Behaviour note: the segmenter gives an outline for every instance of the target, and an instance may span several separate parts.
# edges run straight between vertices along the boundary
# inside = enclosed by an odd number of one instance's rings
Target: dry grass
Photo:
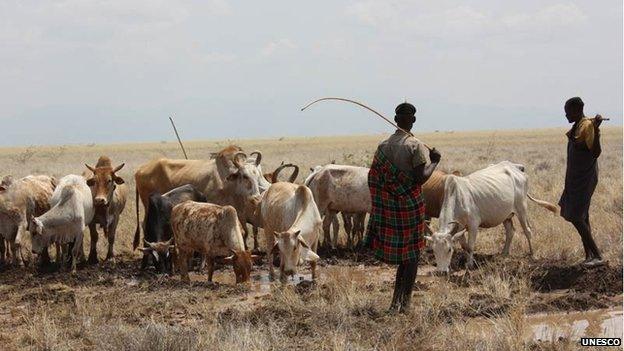
[[[560,309],[584,309],[612,305],[606,295],[621,296],[621,290],[605,282],[588,287],[573,281],[572,292],[561,298],[539,288],[539,278],[554,268],[567,272],[565,267],[579,261],[583,254],[579,238],[571,225],[531,204],[530,217],[534,232],[535,263],[528,262],[526,239],[518,232],[512,244],[512,258],[499,257],[505,239],[501,228],[480,231],[477,245],[479,269],[447,280],[422,278],[415,293],[413,310],[407,315],[387,315],[386,309],[392,294],[391,266],[335,269],[329,266],[321,267],[322,278],[317,285],[271,286],[270,294],[258,293],[255,283],[250,286],[197,283],[185,286],[176,279],[138,273],[139,254],[130,250],[135,227],[134,202],[132,198],[122,216],[115,249],[118,264],[84,268],[74,278],[60,272],[39,276],[28,270],[6,269],[0,273],[0,349],[62,350],[66,349],[129,350],[281,349],[414,350],[480,349],[485,350],[569,350],[577,347],[573,340],[550,343],[532,343],[526,335],[525,314],[543,308]],[[510,160],[527,165],[532,195],[556,203],[562,190],[565,167],[565,139],[562,130],[421,134],[421,139],[441,150],[443,157],[441,168],[448,171],[459,170],[466,174],[501,160]],[[58,177],[71,173],[81,174],[85,163],[94,163],[101,154],[109,155],[115,163],[127,163],[121,174],[132,189],[134,185],[132,171],[148,160],[159,157],[182,157],[177,142],[147,144],[12,148],[0,149],[1,175],[51,174]],[[236,143],[249,152],[258,149],[263,151],[265,172],[272,170],[283,161],[301,165],[304,177],[309,167],[331,162],[368,165],[377,144],[384,136],[301,138],[281,138],[277,140],[237,140],[185,143],[189,157],[201,158],[231,143]],[[603,132],[603,155],[600,160],[600,181],[593,199],[591,214],[596,240],[613,269],[599,274],[622,274],[622,129],[606,127]],[[215,280],[231,282],[231,270],[225,269]],[[349,260],[327,260],[325,264],[352,265]],[[255,278],[266,275],[266,264],[255,272]],[[99,240],[100,258],[105,254],[105,240]],[[599,273],[571,272],[596,279]],[[576,299],[597,299],[582,305]],[[356,279],[355,271],[370,272]]]

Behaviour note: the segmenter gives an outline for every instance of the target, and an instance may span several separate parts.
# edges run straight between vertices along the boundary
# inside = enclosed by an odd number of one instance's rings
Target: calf
[[[227,256],[225,261],[233,264],[237,283],[249,281],[253,257],[249,251],[245,250],[241,228],[236,211],[232,206],[221,206],[208,203],[202,203],[187,201],[172,207],[171,220],[176,250],[176,264],[180,270],[182,281],[190,281],[188,273],[188,261],[194,251],[206,255],[208,268],[208,281],[212,281],[214,266],[214,258],[218,256]]]
[[[438,230],[431,235],[425,237],[432,247],[434,252],[438,271],[448,272],[453,251],[453,242],[459,240],[462,246],[468,253],[467,268],[474,267],[473,251],[479,227],[489,228],[503,224],[505,228],[506,239],[502,254],[508,255],[514,232],[512,217],[516,214],[528,241],[529,255],[533,254],[531,239],[532,233],[528,219],[528,209],[527,198],[552,212],[557,213],[556,206],[547,202],[532,198],[528,193],[528,180],[524,171],[524,166],[504,161],[463,177],[449,175],[445,181],[444,198],[441,208]],[[464,236],[464,231],[468,231],[468,242]]]
[[[148,208],[145,219],[143,256],[141,269],[145,269],[153,259],[154,265],[158,271],[162,273],[171,271],[171,264],[170,251],[173,247],[172,242],[173,238],[173,234],[171,226],[171,214],[173,207],[186,201],[206,202],[206,197],[192,185],[188,184],[176,188],[162,195],[156,191],[150,194],[148,201]]]
[[[103,229],[104,235],[108,240],[108,248],[105,260],[114,259],[114,254],[113,250],[117,226],[119,222],[120,215],[124,208],[126,203],[128,190],[123,179],[116,174],[124,165],[123,163],[113,169],[110,158],[106,156],[101,156],[98,160],[94,168],[85,163],[91,174],[87,172],[83,173],[86,179],[87,184],[91,190],[95,214],[92,221],[89,223],[90,237],[90,251],[88,259],[88,263],[93,264],[98,264],[97,251],[97,245],[98,239],[97,224]]]
[[[9,176],[5,176],[0,183],[0,240],[5,240],[6,260],[8,260],[8,254],[11,254],[10,260],[13,265],[24,265],[20,248],[28,228],[28,224],[33,217],[41,215],[45,212],[50,209],[49,201],[58,181],[52,177],[40,175],[36,176],[31,175],[16,180]],[[46,264],[49,260],[47,249],[42,254],[42,264]]]
[[[316,279],[316,262],[319,258],[316,253],[322,221],[310,189],[306,186],[283,182],[279,182],[271,185],[261,200],[260,208],[264,226],[266,250],[269,254],[270,277],[274,278],[273,258],[275,254],[279,254],[280,260],[280,279],[285,281],[288,275],[293,276],[297,271],[297,265],[302,261],[309,261],[312,272],[312,278]]]
[[[83,229],[93,220],[94,210],[91,190],[82,176],[74,175],[69,175],[60,179],[59,183],[51,197],[50,202],[51,209],[40,216],[31,219],[29,231],[32,235],[32,252],[39,255],[52,243],[67,246],[72,245],[71,256],[71,271],[75,274],[77,259],[83,257]],[[68,250],[64,248],[61,263],[65,261]]]

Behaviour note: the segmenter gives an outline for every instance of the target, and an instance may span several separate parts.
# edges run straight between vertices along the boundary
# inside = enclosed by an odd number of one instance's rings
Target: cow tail
[[[136,212],[137,226],[134,237],[133,244],[133,250],[136,250],[139,245],[140,237],[140,224],[139,211],[140,213],[139,204],[139,192],[138,187],[135,186],[135,196]]]
[[[559,213],[558,212],[558,209],[556,205],[553,204],[546,201],[541,200],[533,198],[530,194],[527,193],[527,197],[532,201],[538,204],[538,205],[547,209],[555,214]]]

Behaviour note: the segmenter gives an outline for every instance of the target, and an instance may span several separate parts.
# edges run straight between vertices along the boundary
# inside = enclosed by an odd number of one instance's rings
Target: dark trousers
[[[416,278],[419,256],[413,261],[407,261],[400,263],[397,269],[393,298],[390,310],[401,312],[406,312],[410,305],[412,293]]]

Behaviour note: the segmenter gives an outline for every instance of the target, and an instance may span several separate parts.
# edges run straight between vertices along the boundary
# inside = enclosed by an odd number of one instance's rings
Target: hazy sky
[[[2,133],[0,145],[16,145],[169,140],[173,137],[167,117],[173,114],[184,139],[245,138],[281,136],[359,134],[393,130],[359,107],[336,102],[320,104],[302,113],[300,107],[316,97],[337,96],[356,98],[392,117],[394,106],[406,99],[418,106],[416,129],[424,131],[565,126],[562,106],[567,97],[579,95],[585,100],[587,114],[601,113],[612,118],[611,124],[622,125],[622,1],[510,1],[406,1],[205,1],[143,0],[121,1],[67,0],[63,1],[1,0],[0,5],[0,119]]]

